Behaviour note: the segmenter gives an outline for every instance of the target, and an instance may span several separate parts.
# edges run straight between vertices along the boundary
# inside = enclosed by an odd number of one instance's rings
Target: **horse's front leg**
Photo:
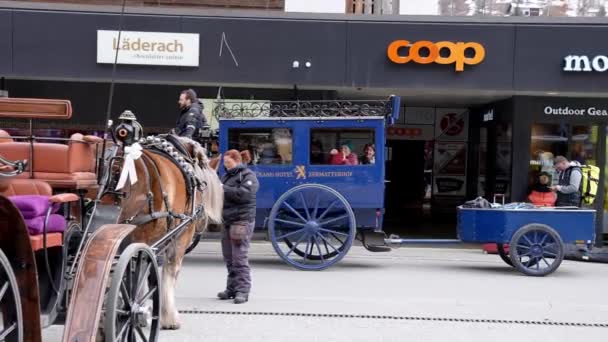
[[[167,261],[163,267],[162,274],[162,283],[161,290],[162,288],[161,325],[162,329],[176,330],[180,328],[178,312],[175,303],[175,288],[177,276],[181,265],[177,265],[176,260]]]
[[[162,288],[161,325],[162,329],[175,330],[180,328],[179,316],[175,301],[175,292],[177,280],[182,264],[185,250],[192,239],[194,231],[194,225],[185,230],[173,246],[169,247],[167,251],[166,263],[163,267],[162,276]]]

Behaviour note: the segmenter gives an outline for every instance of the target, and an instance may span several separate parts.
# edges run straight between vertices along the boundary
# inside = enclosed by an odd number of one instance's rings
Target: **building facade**
[[[404,235],[437,237],[455,235],[455,206],[479,195],[505,194],[508,201],[524,201],[539,171],[552,171],[552,158],[559,155],[602,168],[599,194],[594,206],[598,209],[598,236],[605,232],[608,219],[604,218],[608,116],[608,50],[600,43],[608,26],[602,19],[549,18],[545,19],[481,17],[475,20],[430,16],[422,17],[234,11],[132,7],[124,16],[121,42],[116,41],[120,19],[118,6],[99,6],[93,10],[71,5],[54,5],[52,9],[41,5],[0,6],[0,87],[14,97],[66,98],[72,100],[75,113],[70,123],[38,123],[40,129],[103,130],[110,81],[117,82],[112,112],[116,114],[126,108],[133,110],[149,133],[169,130],[175,123],[177,95],[182,88],[193,87],[207,102],[207,114],[212,108],[211,100],[219,97],[229,99],[282,100],[383,98],[391,94],[402,95],[404,107],[400,122],[387,129],[387,147],[377,153],[387,153],[386,229]],[[112,66],[117,44],[122,44],[115,74]],[[2,127],[19,129],[19,123],[3,122]]]

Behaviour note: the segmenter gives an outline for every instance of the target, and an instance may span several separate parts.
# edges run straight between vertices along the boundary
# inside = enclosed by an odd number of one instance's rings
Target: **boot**
[[[234,297],[234,303],[237,304],[242,304],[247,302],[248,300],[248,294],[240,292],[237,292],[235,296]]]
[[[230,299],[235,298],[235,294],[234,292],[229,290],[224,290],[226,291],[220,292],[217,295],[217,297],[221,300],[226,300]]]

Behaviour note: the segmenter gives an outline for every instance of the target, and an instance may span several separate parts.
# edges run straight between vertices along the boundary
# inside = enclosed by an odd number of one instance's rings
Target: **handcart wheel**
[[[280,197],[271,210],[268,228],[271,241],[276,252],[285,262],[299,269],[306,270],[321,270],[329,267],[338,262],[345,256],[352,245],[356,232],[355,216],[348,202],[340,193],[329,187],[317,184],[304,184],[292,188]]]
[[[497,250],[500,257],[504,262],[510,266],[513,266],[513,264],[510,258],[508,253],[506,253],[504,246],[502,243],[497,243]]]
[[[564,245],[559,235],[555,230],[548,226],[543,224],[529,224],[522,227],[516,231],[511,240],[510,247],[510,258],[515,268],[519,271],[527,275],[534,276],[545,276],[555,271],[564,259]]]
[[[513,264],[510,258],[510,254],[506,252],[506,251],[504,246],[508,246],[509,245],[497,244],[497,250],[499,255],[504,262],[509,265],[513,267]],[[530,261],[529,266],[529,267],[534,266],[535,266],[538,261],[539,260],[535,259]]]
[[[0,313],[2,317],[0,321],[0,340],[6,341],[23,342],[23,323],[22,310],[18,286],[15,276],[10,263],[5,254],[0,249]]]
[[[160,315],[160,288],[159,273],[155,255],[147,245],[140,243],[129,245],[120,256],[118,263],[113,272],[110,288],[106,300],[105,323],[105,341],[157,341],[160,327],[159,321]]]
[[[186,248],[185,253],[186,255],[190,253],[193,249],[194,250],[199,243],[201,238],[202,234],[198,233],[195,233],[191,242],[189,246]]]

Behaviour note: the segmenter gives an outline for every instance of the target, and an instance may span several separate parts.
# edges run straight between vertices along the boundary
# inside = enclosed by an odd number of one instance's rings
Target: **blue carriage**
[[[392,95],[387,101],[322,101],[300,102],[220,102],[214,109],[220,125],[219,143],[220,153],[233,149],[239,150],[259,179],[260,189],[257,195],[257,229],[266,229],[275,251],[285,262],[299,269],[310,270],[324,269],[338,262],[346,255],[357,237],[368,250],[379,252],[391,250],[384,243],[382,220],[384,204],[385,160],[385,124],[394,122],[398,116],[400,98]]]

